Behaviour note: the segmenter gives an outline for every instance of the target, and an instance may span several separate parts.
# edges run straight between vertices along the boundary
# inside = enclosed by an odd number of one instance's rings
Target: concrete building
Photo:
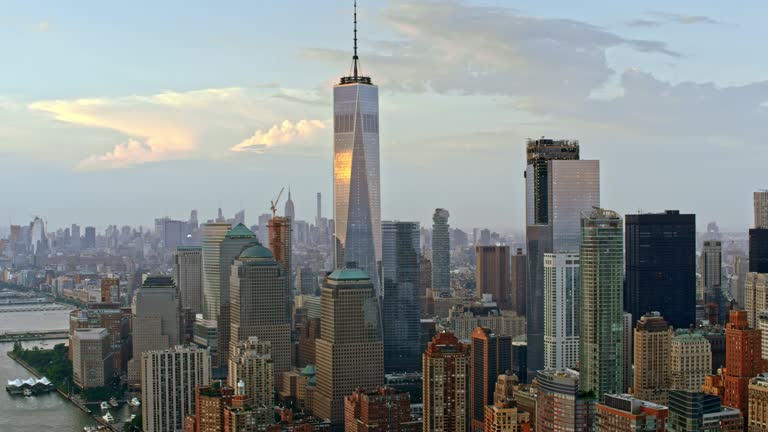
[[[448,311],[447,326],[462,342],[470,342],[472,333],[479,327],[487,328],[497,335],[509,336],[516,340],[525,337],[526,327],[526,322],[524,317],[520,317],[513,311],[498,311],[493,309],[482,315],[476,314],[467,308],[457,304]]]
[[[492,403],[494,404],[485,407],[485,418],[483,432],[531,432],[530,414],[518,408],[517,403],[513,400],[507,400]]]
[[[639,399],[627,394],[606,394],[603,403],[596,403],[595,432],[665,432],[668,414],[668,407]]]
[[[634,330],[634,377],[633,394],[637,399],[665,406],[668,402],[668,392],[671,386],[670,351],[673,331],[666,320],[657,312],[652,312],[641,317]]]
[[[634,353],[634,332],[633,334],[634,323],[632,315],[628,312],[623,312],[623,341],[622,345],[623,359],[623,367],[624,367],[622,380],[623,382],[622,389],[628,389],[633,385],[634,379],[633,369]]]
[[[317,379],[317,387],[314,403],[314,413],[317,417],[329,419],[333,427],[337,429],[343,427],[344,397],[351,394],[357,387],[374,388],[384,385],[383,346],[380,311],[373,285],[365,271],[354,268],[341,270],[336,270],[326,278],[322,288],[321,307],[321,338],[316,341]]]
[[[486,328],[479,327],[472,333],[471,342],[470,375],[470,430],[475,431],[484,429],[485,407],[492,404],[494,396],[496,378],[504,372],[512,369],[512,337],[499,335]]]
[[[449,293],[451,289],[450,282],[450,240],[448,219],[450,215],[448,211],[444,209],[439,208],[435,210],[433,217],[432,238],[432,257],[431,261],[432,269],[432,287],[442,293]]]
[[[259,426],[258,430],[263,430],[269,425],[274,423],[274,398],[275,386],[273,364],[271,353],[271,343],[265,340],[261,340],[257,337],[250,337],[246,340],[238,343],[234,348],[234,352],[229,361],[228,380],[230,386],[243,390],[237,394],[245,395],[252,405],[253,419]]]
[[[511,280],[511,286],[510,286],[513,310],[520,316],[525,316],[527,285],[527,258],[522,248],[517,248],[516,253],[511,256],[510,272]]]
[[[271,343],[271,357],[274,364],[274,375],[290,370],[292,364],[291,347],[291,324],[289,312],[290,302],[286,285],[286,275],[282,267],[267,248],[257,244],[244,249],[231,265],[230,292],[230,314],[231,328],[230,355],[235,355],[236,345],[254,336]]]
[[[203,312],[205,319],[214,320],[218,320],[220,309],[221,285],[222,280],[220,264],[221,244],[232,227],[229,223],[206,223],[201,226],[202,247],[201,251],[203,290]]]
[[[547,370],[539,371],[538,376],[536,428],[538,432],[590,432],[594,430],[595,407],[596,399],[593,393],[586,393],[579,390],[579,373],[569,369],[562,370]]]
[[[418,283],[419,275],[419,261],[420,239],[418,222],[385,221],[382,225],[383,233],[382,278],[383,293],[382,297],[384,349],[384,364],[386,373],[401,372],[411,372],[420,370],[420,323]]]
[[[185,416],[196,414],[196,387],[210,385],[211,373],[210,359],[207,350],[191,347],[177,346],[171,349],[143,352],[140,357],[141,367],[142,420],[144,432],[163,432],[183,430]]]
[[[438,333],[429,344],[422,357],[423,385],[423,431],[467,432],[469,367],[469,346],[461,343],[452,333]]]
[[[768,228],[768,190],[762,190],[753,192],[754,216],[754,228]]]
[[[669,360],[670,378],[670,389],[692,392],[698,392],[704,383],[705,377],[711,373],[712,356],[710,343],[704,336],[686,329],[676,331],[670,342]]]
[[[748,402],[748,418],[747,427],[749,432],[764,432],[768,431],[768,374],[762,373],[756,377],[751,379],[748,388],[749,397]]]
[[[268,225],[269,233],[269,248],[275,258],[280,264],[286,276],[288,294],[292,296],[293,281],[292,272],[292,225],[293,219],[287,216],[285,217],[274,217],[270,220]],[[286,211],[288,205],[286,202]]]
[[[580,266],[578,253],[562,253],[544,253],[544,368],[549,369],[561,369],[575,367],[579,360],[579,317],[580,313],[579,304]]]
[[[385,431],[398,432],[419,432],[423,429],[421,421],[411,419],[410,399],[408,392],[400,392],[390,387],[383,387],[372,390],[358,389],[344,399],[345,432],[381,432]]]
[[[506,310],[511,308],[512,303],[511,292],[511,283],[509,246],[475,246],[476,258],[476,290],[478,298],[483,298],[483,294],[490,294],[500,309]]]
[[[674,390],[669,395],[670,400],[667,427],[667,432],[743,432],[743,419],[739,410],[721,406],[719,397],[698,392],[689,392]]]
[[[202,268],[202,248],[197,246],[179,246],[174,253],[174,279],[180,293],[182,306],[189,308],[196,314],[203,313]]]
[[[132,311],[132,339],[133,355],[128,365],[128,373],[129,383],[134,385],[140,383],[141,373],[141,356],[143,352],[167,349],[182,343],[181,318],[181,306],[177,288],[172,278],[167,276],[151,276],[146,278],[141,287],[134,296]]]
[[[762,357],[761,335],[759,329],[750,329],[747,323],[747,313],[743,311],[730,311],[730,320],[726,326],[726,363],[724,383],[725,387],[725,393],[723,399],[723,405],[736,408],[745,416],[744,422],[748,424],[748,403],[749,399],[748,388],[750,380],[764,371]]]
[[[746,274],[745,287],[745,309],[747,313],[747,322],[751,328],[759,328],[759,315],[763,312],[768,310],[768,274],[764,273],[758,273],[750,272]]]
[[[587,214],[595,207],[600,207],[600,184],[599,161],[579,160],[579,142],[572,140],[554,140],[543,138],[527,141],[527,166],[524,174],[526,193],[526,247],[528,267],[527,273],[526,316],[528,320],[529,366],[531,371],[542,369],[544,364],[544,254],[562,251],[578,251],[580,239],[580,221],[583,213]]]
[[[723,324],[728,317],[721,316],[721,312],[723,300],[722,289],[722,241],[710,240],[704,242],[701,258],[702,268],[700,269],[703,279],[704,296],[705,318],[712,324]]]
[[[73,383],[83,389],[110,385],[114,374],[114,364],[109,332],[104,328],[83,328],[75,330],[72,340],[73,347],[72,376]]]
[[[581,270],[580,323],[580,387],[585,392],[592,392],[600,399],[604,393],[621,393],[624,389],[624,362],[622,354],[622,347],[624,343],[623,318],[623,226],[621,218],[616,212],[596,208],[589,216],[582,219],[582,235],[580,251]]]
[[[224,408],[231,403],[234,393],[234,388],[227,386],[221,386],[218,382],[214,382],[212,385],[200,386],[195,389],[196,410],[194,432],[224,432]]]

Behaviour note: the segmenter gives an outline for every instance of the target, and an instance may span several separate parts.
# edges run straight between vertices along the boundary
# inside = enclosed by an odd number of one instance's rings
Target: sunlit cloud
[[[234,152],[249,152],[262,153],[270,148],[309,138],[319,131],[327,128],[326,123],[319,120],[300,120],[294,123],[286,119],[282,123],[274,125],[267,130],[259,129],[250,137],[244,140],[230,149]]]

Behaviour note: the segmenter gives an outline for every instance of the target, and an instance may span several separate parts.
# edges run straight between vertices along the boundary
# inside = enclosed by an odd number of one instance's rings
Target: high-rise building
[[[351,268],[340,270],[336,270],[327,277],[323,285],[321,300],[321,338],[316,341],[317,383],[313,404],[313,412],[317,417],[329,419],[333,427],[338,429],[343,426],[344,397],[352,393],[356,387],[374,388],[384,384],[383,345],[379,304],[373,286],[366,272],[361,269]]]
[[[528,346],[527,342],[519,341],[512,341],[512,359],[513,365],[511,371],[514,374],[519,378],[521,382],[526,383],[528,382],[528,367],[527,363],[528,355]]]
[[[768,309],[768,273],[757,273],[751,272],[746,274],[745,287],[745,309],[747,313],[747,319],[748,325],[752,328],[758,328],[759,322],[759,315]]]
[[[468,409],[469,346],[463,344],[451,333],[438,333],[429,344],[423,355],[423,399],[424,403],[423,424],[423,431],[467,432]]]
[[[89,226],[84,227],[84,236],[82,244],[83,249],[92,249],[96,247],[96,232],[95,227]]]
[[[223,386],[218,382],[214,382],[212,385],[200,386],[195,389],[195,404],[196,410],[194,432],[202,432],[209,431],[224,432],[224,417],[223,413],[225,406],[230,405],[234,394],[234,388],[227,386]]]
[[[179,290],[183,307],[189,307],[195,314],[203,312],[202,255],[202,249],[198,246],[179,246],[174,253],[174,279]]]
[[[667,431],[672,432],[742,432],[744,423],[741,413],[737,409],[722,407],[719,397],[698,392],[690,392],[675,390],[670,392],[669,414],[667,424]]]
[[[746,311],[730,311],[730,320],[726,325],[726,356],[724,405],[739,409],[745,417],[745,422],[748,422],[748,389],[749,381],[760,373],[764,371],[761,353],[761,335],[759,329],[753,329],[748,326]]]
[[[512,369],[512,338],[508,336],[497,335],[487,328],[478,327],[472,334],[471,340],[470,381],[470,431],[483,430],[484,424],[485,406],[492,404],[496,380],[500,374]]]
[[[382,223],[383,245],[382,263],[384,360],[385,372],[408,372],[420,370],[420,337],[419,290],[418,292],[420,239],[418,222],[391,222],[387,221]]]
[[[221,249],[221,244],[225,238],[226,234],[231,230],[231,225],[227,223],[207,223],[202,225],[202,269],[203,291],[203,313],[205,318],[211,320],[217,320],[220,312],[221,280],[220,257]]]
[[[561,431],[576,432],[592,432],[594,428],[595,407],[596,399],[593,394],[582,392],[579,388],[579,373],[570,369],[562,370],[542,370],[538,372],[536,428],[538,432],[557,432]]]
[[[510,274],[511,278],[511,284],[510,288],[513,308],[519,316],[525,316],[527,284],[527,257],[523,252],[522,248],[517,248],[515,254],[511,256]]]
[[[72,351],[73,355],[72,364],[72,382],[82,389],[110,385],[114,374],[114,364],[109,332],[104,328],[80,328],[75,331],[72,338]]]
[[[476,246],[476,277],[477,297],[482,298],[484,294],[490,294],[500,309],[511,309],[511,287],[510,262],[509,246]]]
[[[295,208],[293,200],[292,201],[290,186],[288,192],[288,197],[285,204],[284,209],[284,214],[286,218],[290,219],[291,223],[296,221],[295,212]]]
[[[731,276],[731,288],[733,296],[737,304],[737,308],[744,309],[746,304],[746,285],[745,287],[746,277],[748,272],[749,262],[748,256],[741,254],[733,256],[733,272]]]
[[[702,335],[687,329],[679,329],[672,338],[670,345],[670,370],[671,384],[670,389],[694,392],[700,391],[706,376],[711,373],[712,354],[709,341]]]
[[[101,284],[101,303],[120,303],[120,280],[117,278],[102,278],[100,282]]]
[[[291,366],[291,325],[285,273],[268,249],[258,244],[244,250],[231,266],[230,290],[231,310],[231,327],[230,354],[235,355],[238,349],[237,345],[254,336],[271,343],[271,357],[276,375],[289,370]],[[235,386],[234,381],[229,384]]]
[[[545,314],[544,337],[544,365],[546,369],[557,369],[572,368],[576,366],[579,360],[579,295],[580,274],[579,253],[545,253],[544,258],[544,308]]]
[[[246,340],[238,343],[234,347],[234,352],[229,361],[228,379],[230,386],[242,388],[244,394],[250,400],[255,414],[254,421],[260,426],[257,430],[264,430],[266,426],[274,423],[274,404],[275,376],[271,352],[271,343],[256,337],[250,337]]]
[[[723,300],[722,291],[722,245],[721,241],[710,240],[704,242],[701,260],[703,265],[701,271],[703,279],[705,311],[705,316],[710,324],[721,324],[725,321],[725,317],[720,316],[721,304]]]
[[[380,182],[378,86],[373,85],[371,78],[363,75],[358,63],[357,49],[356,10],[355,13],[355,41],[351,75],[343,77],[333,89],[334,111],[334,207],[335,239],[335,268],[342,269],[353,263],[369,275],[374,286],[378,291],[378,264],[381,259],[381,207]]]
[[[128,365],[128,371],[129,383],[139,384],[141,376],[141,354],[148,351],[168,349],[182,342],[181,319],[181,306],[177,288],[172,278],[167,276],[151,276],[146,278],[140,289],[135,293],[132,314],[132,339],[133,355]]]
[[[316,197],[316,213],[315,226],[319,228],[320,226],[321,228],[322,214],[322,197],[321,192],[317,192]]]
[[[269,248],[275,258],[281,265],[286,275],[288,293],[292,294],[292,219],[285,217],[275,217],[269,220]]]
[[[496,402],[485,407],[484,432],[531,432],[530,414],[518,408],[517,402],[512,399],[508,400]]]
[[[363,389],[357,389],[350,395],[345,397],[344,404],[345,432],[376,432],[380,431],[403,432],[421,432],[422,424],[419,420],[414,421],[411,417],[410,401],[409,392],[400,392],[391,387],[384,387],[371,390]]]
[[[525,173],[526,195],[526,244],[528,268],[527,274],[526,317],[528,321],[529,367],[534,371],[544,367],[544,254],[563,251],[578,251],[580,239],[580,223],[582,216],[600,205],[600,189],[599,160],[579,160],[579,141],[543,139],[527,140],[527,165]]]
[[[768,374],[762,373],[756,377],[751,379],[748,388],[749,395],[748,410],[748,419],[747,426],[749,431],[761,432],[768,431]]]
[[[141,365],[142,419],[144,432],[162,432],[183,430],[185,416],[196,414],[196,387],[210,385],[211,374],[210,358],[207,350],[191,347],[177,346],[171,349],[143,352],[140,357]]]
[[[623,312],[623,341],[622,345],[623,359],[623,365],[624,369],[622,375],[623,389],[629,389],[633,384],[633,369],[632,365],[634,360],[633,350],[634,352],[634,341],[633,336],[634,320],[630,312]]]
[[[672,334],[672,329],[664,318],[657,311],[641,316],[634,330],[634,378],[633,393],[635,397],[641,400],[664,405],[668,403],[668,392],[671,386],[670,354]]]
[[[435,210],[433,217],[432,242],[432,287],[443,293],[450,292],[450,240],[448,219],[450,215],[448,211],[444,209],[439,208]]]
[[[754,206],[754,228],[768,228],[768,190],[760,190],[753,193]]]
[[[595,427],[595,432],[664,432],[669,411],[667,406],[662,405],[639,399],[627,394],[606,394],[604,402],[596,404]]]
[[[686,328],[695,322],[696,288],[696,231],[694,214],[681,214],[676,210],[669,210],[662,213],[626,214],[625,249],[626,287],[624,297],[624,310],[631,312],[634,317],[639,317],[648,312],[658,311],[674,328]]]
[[[762,190],[754,193],[754,228],[749,230],[749,271],[759,273],[768,273],[768,191]]]
[[[624,342],[622,301],[623,287],[623,237],[621,217],[615,212],[596,208],[590,215],[582,220],[582,237],[580,249],[581,292],[580,301],[581,314],[580,323],[580,383],[582,390],[586,392],[593,391],[597,398],[601,398],[604,393],[622,393],[624,384],[624,363],[622,353],[622,347]]]

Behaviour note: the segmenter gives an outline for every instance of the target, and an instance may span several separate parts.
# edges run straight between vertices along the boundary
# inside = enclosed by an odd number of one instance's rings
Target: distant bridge
[[[74,307],[69,305],[59,304],[55,304],[48,303],[44,304],[29,305],[20,307],[0,307],[0,313],[27,312],[47,311],[70,310],[74,309]]]

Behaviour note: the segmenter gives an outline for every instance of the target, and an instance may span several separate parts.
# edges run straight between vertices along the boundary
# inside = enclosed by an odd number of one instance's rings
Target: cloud
[[[300,120],[294,123],[285,119],[282,123],[274,125],[266,131],[259,129],[250,137],[242,141],[230,149],[234,152],[247,152],[262,153],[273,147],[290,143],[299,140],[303,140],[308,138],[327,127],[325,122],[318,120]]]
[[[722,22],[706,16],[698,15],[687,15],[654,11],[652,11],[647,13],[647,14],[656,18],[657,19],[636,19],[625,22],[625,24],[634,27],[657,27],[666,24],[680,24],[684,25],[697,24],[708,24],[715,25],[722,24]]]

